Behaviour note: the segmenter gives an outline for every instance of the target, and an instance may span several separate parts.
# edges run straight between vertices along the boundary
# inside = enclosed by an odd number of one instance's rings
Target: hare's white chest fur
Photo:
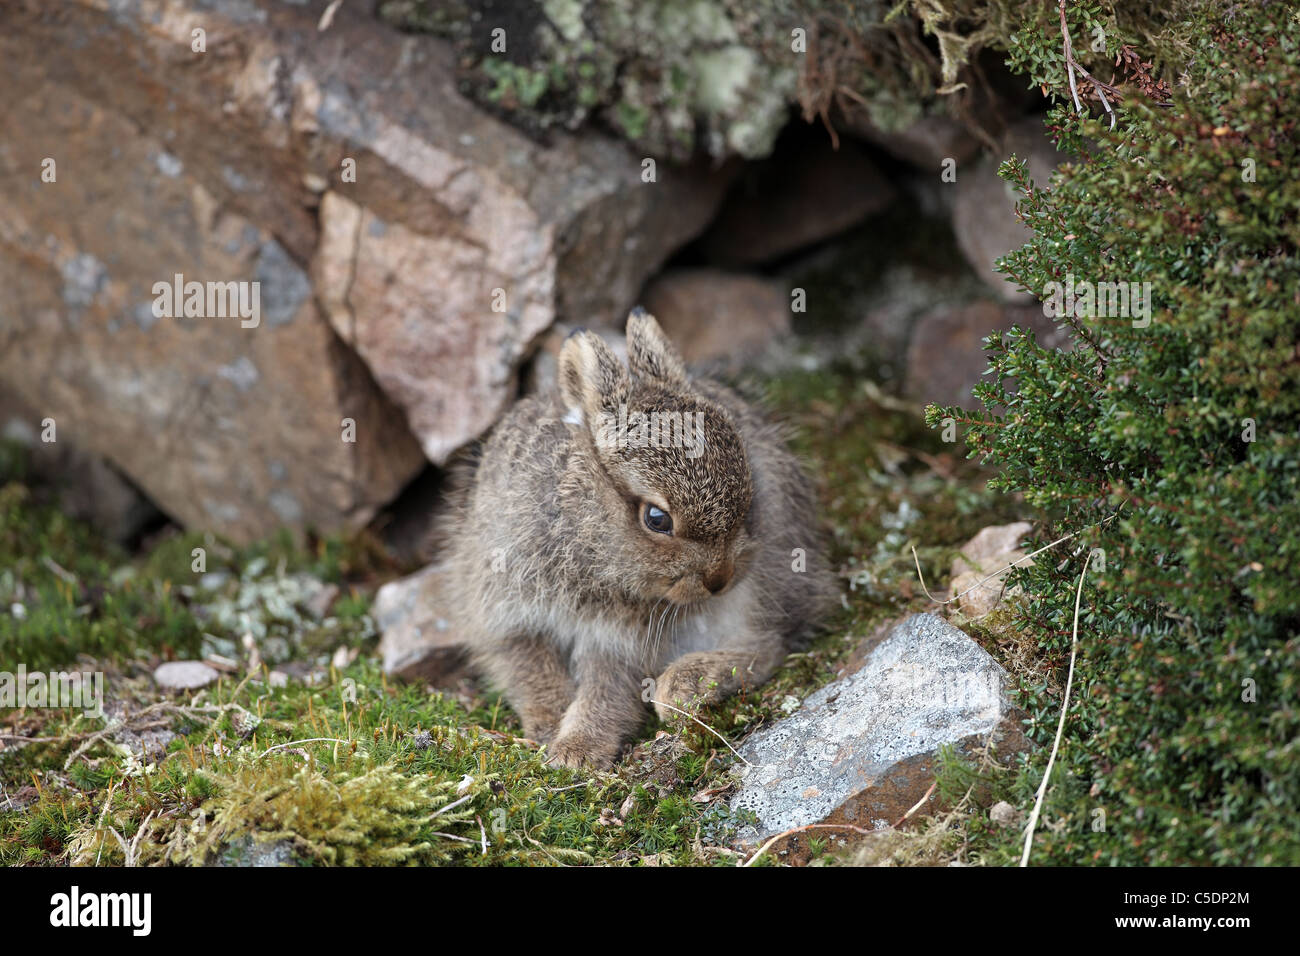
[[[753,583],[747,579],[738,582],[725,593],[695,606],[678,606],[665,603],[651,608],[641,619],[572,607],[564,603],[536,601],[513,604],[512,609],[518,613],[501,615],[496,624],[504,630],[535,634],[553,644],[558,651],[580,659],[606,655],[643,669],[648,676],[656,675],[675,659],[691,652],[712,651],[745,644],[754,636],[750,610],[755,606]]]

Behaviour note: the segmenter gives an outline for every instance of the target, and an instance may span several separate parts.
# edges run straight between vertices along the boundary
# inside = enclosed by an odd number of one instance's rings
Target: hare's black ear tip
[[[588,331],[585,327],[577,327],[569,331],[564,340],[566,342]]]
[[[639,318],[647,316],[648,313],[644,307],[640,305],[636,305],[629,311],[629,318]]]

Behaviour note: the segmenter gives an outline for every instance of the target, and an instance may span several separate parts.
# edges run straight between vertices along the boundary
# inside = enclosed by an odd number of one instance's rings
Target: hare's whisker
[[[648,617],[647,622],[646,643],[647,647],[652,647],[652,634],[653,630],[655,613],[659,606],[667,598],[659,598],[651,607]],[[654,665],[655,657],[652,655],[651,660],[652,668]]]
[[[681,610],[681,605],[676,605],[673,610],[672,619],[669,626],[669,635],[671,643],[670,647],[674,652],[677,647],[677,631],[678,617]]]
[[[662,641],[665,623],[670,611],[674,610],[678,605],[674,603],[665,607],[661,616],[658,630],[656,636],[656,659],[662,648]]]
[[[655,622],[653,642],[652,645],[652,653],[657,669],[659,657],[659,648],[662,620],[662,614],[659,619]],[[668,610],[665,606],[664,613]]]

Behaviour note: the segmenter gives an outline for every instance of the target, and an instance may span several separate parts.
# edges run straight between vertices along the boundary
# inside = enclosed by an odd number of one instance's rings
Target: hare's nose
[[[716,594],[723,590],[732,578],[732,569],[728,567],[710,570],[704,577],[702,582],[710,593]]]

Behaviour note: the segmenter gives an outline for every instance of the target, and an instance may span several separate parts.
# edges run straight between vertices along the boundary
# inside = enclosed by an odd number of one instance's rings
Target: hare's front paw
[[[557,738],[547,746],[547,764],[554,766],[603,770],[612,766],[616,749],[607,742],[583,733],[570,733]]]
[[[655,711],[659,718],[669,724],[684,720],[683,711],[693,714],[702,706],[719,698],[718,681],[711,668],[699,661],[691,661],[689,655],[669,665],[655,682]]]

